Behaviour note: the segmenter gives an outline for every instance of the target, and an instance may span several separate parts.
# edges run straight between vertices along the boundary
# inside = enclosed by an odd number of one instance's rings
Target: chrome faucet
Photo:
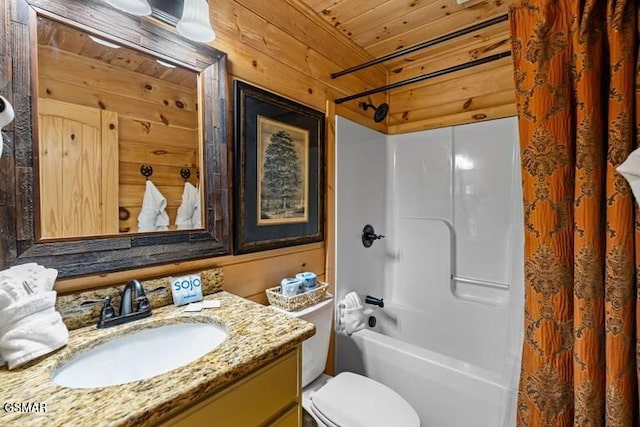
[[[118,315],[116,315],[111,305],[111,297],[107,296],[99,300],[90,300],[82,302],[80,306],[90,306],[99,304],[103,305],[97,325],[98,328],[104,328],[121,324],[151,316],[151,307],[144,288],[140,282],[134,279],[129,281],[124,287],[121,296],[120,310]],[[167,288],[162,286],[148,292],[151,293],[161,291]]]

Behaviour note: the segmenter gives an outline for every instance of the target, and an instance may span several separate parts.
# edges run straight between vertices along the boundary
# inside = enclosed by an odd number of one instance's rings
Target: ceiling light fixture
[[[96,43],[107,47],[117,49],[121,47],[118,45],[102,39],[95,36],[89,35],[89,38],[95,42]]]
[[[109,4],[115,8],[134,15],[141,16],[151,15],[151,8],[147,0],[104,0]]]
[[[199,42],[209,42],[215,39],[215,32],[212,27],[210,21],[208,4],[206,0],[185,0],[182,18],[177,25],[177,31],[185,37],[191,40]]]

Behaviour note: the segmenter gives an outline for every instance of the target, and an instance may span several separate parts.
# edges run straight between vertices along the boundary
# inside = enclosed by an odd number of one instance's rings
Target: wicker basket
[[[297,311],[301,309],[315,304],[326,298],[326,291],[328,287],[328,283],[318,282],[316,288],[293,296],[282,296],[280,286],[269,288],[265,290],[269,303],[287,311]]]

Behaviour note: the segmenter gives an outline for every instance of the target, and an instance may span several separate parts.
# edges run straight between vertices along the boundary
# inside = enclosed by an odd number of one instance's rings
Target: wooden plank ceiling
[[[514,0],[471,0],[461,6],[454,0],[302,0],[330,26],[377,58],[505,14]],[[511,58],[505,58],[496,62],[396,89],[389,92],[390,113],[388,123],[390,133],[394,133],[498,117],[515,113],[515,103],[511,73]],[[388,70],[390,83],[399,81],[510,50],[508,20],[443,43],[382,63]]]
[[[455,0],[302,0],[326,21],[367,51],[374,57],[379,57],[439,36],[506,13],[511,2],[507,0],[475,1],[471,0],[462,5],[458,5]],[[500,28],[508,33],[508,25],[502,24]],[[466,42],[458,40],[455,44],[463,44]],[[423,52],[419,56],[427,56]]]

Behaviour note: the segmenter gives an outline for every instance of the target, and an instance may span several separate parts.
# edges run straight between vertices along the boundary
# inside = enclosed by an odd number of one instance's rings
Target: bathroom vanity
[[[298,426],[301,415],[301,407],[299,403],[300,391],[300,366],[299,359],[302,350],[298,348],[281,357],[224,390],[187,409],[160,425],[164,427],[195,427],[213,424],[224,426],[239,426],[262,425],[284,427],[293,427]]]
[[[127,324],[99,330],[93,325],[71,331],[68,345],[55,353],[12,371],[0,367],[0,401],[4,403],[30,403],[45,404],[46,412],[22,412],[0,411],[0,425],[41,426],[91,425],[96,426],[170,426],[245,425],[297,426],[301,420],[300,397],[301,342],[315,333],[313,324],[292,317],[226,292],[217,292],[205,298],[221,300],[221,307],[190,313],[172,305],[154,309],[151,317]],[[207,322],[225,327],[227,337],[217,348],[187,365],[147,379],[107,387],[79,389],[59,386],[50,379],[56,371],[79,354],[111,340],[142,330],[183,322]]]

